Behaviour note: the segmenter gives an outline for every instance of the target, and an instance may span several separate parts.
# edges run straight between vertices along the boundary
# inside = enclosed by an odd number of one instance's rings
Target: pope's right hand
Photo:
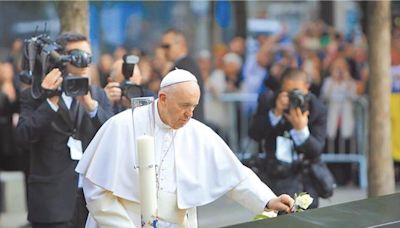
[[[290,196],[286,194],[283,194],[278,197],[272,199],[267,203],[266,210],[282,211],[287,213],[291,213],[294,205],[294,199],[290,197]]]

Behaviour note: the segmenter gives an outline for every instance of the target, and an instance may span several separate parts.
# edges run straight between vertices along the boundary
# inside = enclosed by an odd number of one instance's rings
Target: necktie
[[[77,110],[77,102],[75,98],[73,98],[71,104],[69,111],[69,115],[72,122],[73,123],[75,122]]]

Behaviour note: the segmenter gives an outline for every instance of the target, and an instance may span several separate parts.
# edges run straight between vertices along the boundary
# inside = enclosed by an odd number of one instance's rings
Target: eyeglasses
[[[164,49],[168,49],[172,46],[169,44],[161,44],[160,47]]]

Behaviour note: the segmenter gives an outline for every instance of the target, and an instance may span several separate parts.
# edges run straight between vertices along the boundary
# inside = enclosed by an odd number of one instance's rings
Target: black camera
[[[289,100],[289,110],[291,109],[300,108],[301,111],[304,112],[308,110],[308,104],[307,97],[302,91],[298,89],[293,89],[295,90],[291,90],[288,94]]]
[[[65,55],[59,54],[64,52],[63,48],[55,42],[51,40],[47,34],[40,34],[24,41],[23,56],[22,65],[24,70],[19,75],[22,82],[32,85],[31,90],[32,96],[36,99],[42,97],[43,95],[48,97],[63,91],[69,96],[79,96],[87,94],[89,87],[89,78],[69,75],[63,75],[64,78],[61,91],[52,91],[46,90],[41,87],[41,83],[48,72],[55,68],[65,69],[65,63],[70,63],[75,66],[81,68],[86,67],[91,63],[92,59],[90,54],[78,49],[72,50]]]
[[[68,75],[64,78],[62,85],[62,91],[64,91],[67,96],[75,97],[78,96],[82,96],[87,94],[89,90],[89,82],[88,78],[85,77]]]
[[[123,58],[122,73],[124,77],[124,81],[120,84],[120,87],[122,91],[122,95],[130,99],[132,98],[139,97],[143,97],[144,95],[144,88],[139,85],[132,83],[134,82],[129,81],[133,74],[135,66],[139,61],[139,57],[135,55],[124,55]]]

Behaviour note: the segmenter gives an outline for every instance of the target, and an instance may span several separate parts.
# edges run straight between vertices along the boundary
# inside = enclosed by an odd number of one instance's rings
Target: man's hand
[[[9,63],[0,63],[0,85],[4,83],[12,83],[14,74],[13,68],[11,64]]]
[[[296,109],[291,109],[289,110],[289,114],[285,114],[286,119],[292,124],[293,128],[297,130],[301,130],[305,128],[308,124],[308,119],[309,111],[306,111],[303,113],[300,108],[294,108]]]
[[[109,82],[104,89],[108,99],[109,99],[109,101],[113,103],[118,102],[121,100],[122,92],[121,88],[119,88],[119,83],[115,82]]]
[[[59,69],[55,68],[56,69],[51,70],[45,77],[41,84],[42,88],[49,90],[56,90],[61,84],[63,80],[62,75],[61,77],[61,72]]]
[[[0,86],[0,91],[4,93],[7,97],[10,103],[17,101],[15,100],[17,100],[15,87],[14,86],[12,82],[6,82],[1,85]]]
[[[82,96],[78,96],[77,99],[84,107],[87,112],[91,112],[95,110],[96,106],[98,105],[96,101],[92,98],[90,92],[86,93],[88,94]]]
[[[130,99],[126,98],[128,97],[122,96],[120,103],[124,108],[131,108],[131,103]]]
[[[17,98],[16,97],[16,90],[13,83],[13,78],[14,74],[12,65],[9,63],[0,63],[0,91],[4,93],[7,97],[10,102],[15,102]]]
[[[45,77],[41,84],[41,86],[43,89],[52,90],[56,90],[61,84],[63,80],[61,72],[59,69],[55,68],[56,69],[51,70]],[[59,96],[54,96],[48,99],[52,102],[55,106],[58,106]]]
[[[275,106],[274,113],[276,116],[282,116],[285,110],[288,108],[289,104],[289,100],[288,93],[283,91],[284,92],[280,92],[275,102]]]
[[[294,199],[292,199],[289,195],[285,194],[283,194],[279,196],[279,197],[271,199],[267,204],[266,208],[264,209],[266,210],[283,211],[289,213],[291,212],[294,205]]]

